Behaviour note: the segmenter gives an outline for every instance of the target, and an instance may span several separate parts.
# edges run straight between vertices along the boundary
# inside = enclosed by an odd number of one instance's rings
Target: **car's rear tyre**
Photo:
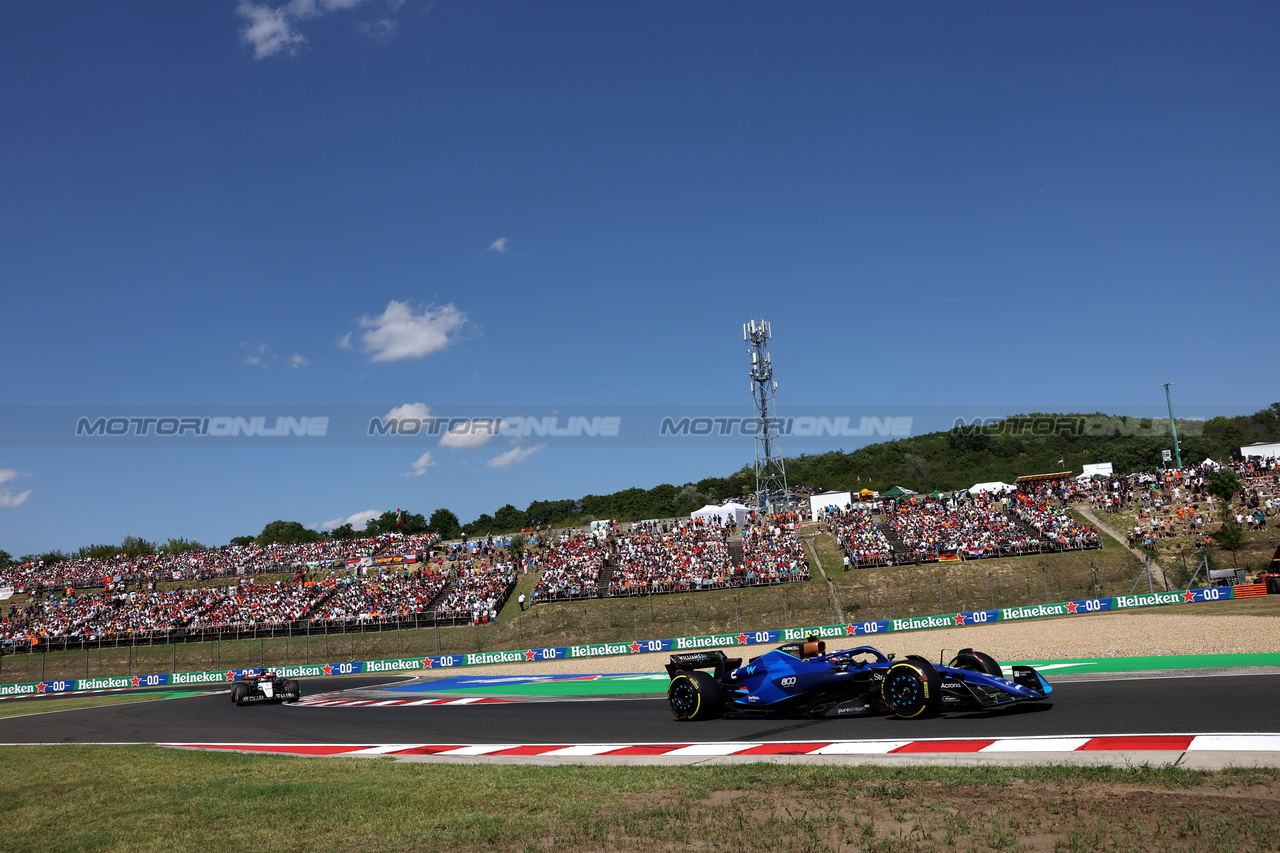
[[[881,696],[886,707],[898,717],[908,719],[935,715],[941,706],[941,679],[936,669],[928,660],[913,655],[905,660],[895,663],[890,667],[881,684]]]
[[[1002,677],[1003,673],[999,663],[988,654],[969,648],[961,650],[950,663],[949,667],[965,669],[998,677]]]
[[[287,680],[285,683],[285,691],[291,694],[295,694],[295,698],[287,700],[291,702],[297,702],[301,695],[300,685],[297,680]]]
[[[1268,594],[1280,594],[1280,577],[1271,577],[1266,580],[1266,587]]]
[[[678,672],[671,680],[668,691],[668,703],[675,718],[684,721],[695,721],[709,719],[719,716],[722,710],[722,697],[720,687],[715,678],[704,672],[695,670]]]
[[[240,706],[243,704],[243,699],[248,695],[248,685],[241,682],[233,684],[231,695],[231,700],[235,705]]]

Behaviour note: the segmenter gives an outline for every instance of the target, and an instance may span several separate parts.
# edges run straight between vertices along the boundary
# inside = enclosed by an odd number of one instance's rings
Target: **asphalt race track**
[[[726,719],[685,724],[673,720],[664,698],[565,700],[489,705],[389,707],[232,706],[227,693],[7,718],[1,740],[10,743],[232,742],[245,743],[439,743],[443,744],[542,743],[678,742],[960,738],[1187,733],[1248,734],[1280,731],[1280,675],[1235,676],[1114,680],[1056,683],[1051,708],[1028,705],[997,713],[948,714],[932,719],[905,721],[887,717],[807,720]],[[381,676],[303,680],[304,695],[398,683],[403,678]],[[42,699],[29,700],[36,711]]]

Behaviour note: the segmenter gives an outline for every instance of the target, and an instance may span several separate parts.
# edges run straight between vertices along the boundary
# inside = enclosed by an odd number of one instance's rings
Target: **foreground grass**
[[[553,767],[399,764],[386,760],[305,758],[188,752],[148,747],[37,746],[0,749],[0,811],[4,816],[2,851],[297,850],[660,850],[683,849],[786,851],[832,850],[1072,850],[1076,849],[1193,850],[1274,849],[1280,828],[1280,770],[1238,770],[1208,773],[1169,768],[997,768],[818,766],[761,764],[702,767]]]

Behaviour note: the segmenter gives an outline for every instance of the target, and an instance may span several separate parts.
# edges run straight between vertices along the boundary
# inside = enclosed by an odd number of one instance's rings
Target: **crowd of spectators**
[[[1097,528],[1079,523],[1068,507],[1056,507],[1028,495],[1017,494],[1010,510],[1025,523],[1038,532],[1041,538],[1052,547],[1059,550],[1097,548],[1101,546]]]
[[[195,588],[177,588],[164,591],[141,585],[131,590],[121,583],[114,590],[46,592],[28,598],[21,607],[13,603],[0,621],[0,642],[39,645],[40,641],[63,638],[91,641],[139,641],[173,636],[175,632],[237,633],[309,623],[320,628],[367,622],[400,620],[434,613],[431,605],[450,580],[446,574],[430,570],[412,571],[405,569],[307,580],[300,575],[291,581],[257,582],[251,578],[239,578],[235,584]],[[452,613],[438,618],[455,620],[459,615]],[[489,607],[501,606],[501,601],[488,601]],[[461,599],[469,600],[465,584]]]
[[[837,545],[841,548],[852,565],[859,568],[893,564],[894,548],[876,522],[873,507],[863,504],[855,504],[846,509],[827,512],[821,520],[826,522],[828,531],[835,535]]]
[[[1208,491],[1208,481],[1217,465],[1203,465],[1158,471],[1101,477],[1059,485],[1055,495],[1061,503],[1088,501],[1095,510],[1124,517],[1130,546],[1158,552],[1164,540],[1186,537],[1196,546],[1203,546],[1213,524],[1224,520],[1222,502]],[[1232,508],[1231,520],[1249,530],[1265,530],[1280,511],[1280,461],[1251,459],[1231,464],[1241,478],[1243,488]]]
[[[313,612],[312,621],[331,624],[372,622],[408,618],[431,612],[431,605],[448,584],[448,576],[441,572],[425,570],[405,576],[384,572],[375,577],[363,579],[345,578],[338,582],[335,591]]]
[[[795,532],[795,524],[780,522],[744,528],[742,533],[743,547],[743,565],[740,573],[746,585],[759,585],[808,580],[810,576],[809,562],[802,545]]]
[[[167,581],[201,581],[230,576],[247,576],[307,568],[332,567],[371,562],[378,556],[402,561],[405,557],[416,559],[439,542],[438,534],[428,533],[405,536],[394,533],[365,538],[268,545],[230,545],[219,548],[130,556],[122,554],[103,559],[75,558],[47,564],[38,560],[14,564],[0,569],[0,587],[10,587],[20,593],[42,591],[46,589],[87,588]]]
[[[473,624],[482,624],[496,620],[499,611],[516,585],[517,575],[515,565],[510,562],[488,562],[488,558],[482,558],[473,565],[457,569],[458,576],[453,586],[436,608],[437,618],[449,620],[467,619]]]
[[[990,493],[976,495],[900,502],[890,507],[886,515],[887,522],[908,552],[899,561],[924,562],[954,555],[964,558],[1002,555],[1007,556],[1039,551],[1041,544],[1039,538],[1031,535],[1017,524],[1006,512],[1004,501]]]
[[[308,618],[316,604],[332,592],[334,582],[278,582],[259,584],[245,579],[233,585],[160,591],[143,589],[75,593],[68,595],[45,594],[28,602],[21,610],[11,605],[9,614],[0,624],[0,639],[7,641],[27,639],[38,645],[40,639],[73,638],[95,641],[153,638],[182,630],[234,631],[279,625]]]
[[[727,544],[728,532],[724,529],[681,523],[665,533],[657,532],[634,534],[619,541],[617,560],[608,587],[609,596],[627,596],[721,588],[732,585],[736,569],[731,560]]]
[[[195,629],[240,631],[258,626],[277,626],[308,618],[313,608],[331,593],[333,587],[329,583],[279,581],[261,584],[246,579],[233,586],[213,588],[219,592],[228,591],[225,596],[220,597],[191,621],[190,626]]]
[[[595,597],[599,586],[601,573],[605,565],[607,550],[595,536],[579,536],[565,539],[556,546],[547,548],[540,554],[527,554],[524,559],[524,572],[541,572],[531,596],[534,602],[543,601]]]

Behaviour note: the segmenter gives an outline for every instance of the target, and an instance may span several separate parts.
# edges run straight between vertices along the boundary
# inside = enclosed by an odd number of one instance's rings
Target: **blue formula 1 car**
[[[868,645],[826,653],[825,642],[812,639],[790,643],[749,661],[744,667],[740,658],[729,658],[720,650],[673,654],[666,668],[670,679],[667,702],[678,720],[701,720],[724,716],[788,716],[833,717],[870,715],[888,712],[902,718],[920,718],[948,710],[968,711],[1001,708],[1019,703],[1044,701],[1053,689],[1031,666],[1012,666],[1012,678],[1004,678],[1000,665],[987,654],[967,648],[958,652],[946,667],[912,654],[899,661]]]

